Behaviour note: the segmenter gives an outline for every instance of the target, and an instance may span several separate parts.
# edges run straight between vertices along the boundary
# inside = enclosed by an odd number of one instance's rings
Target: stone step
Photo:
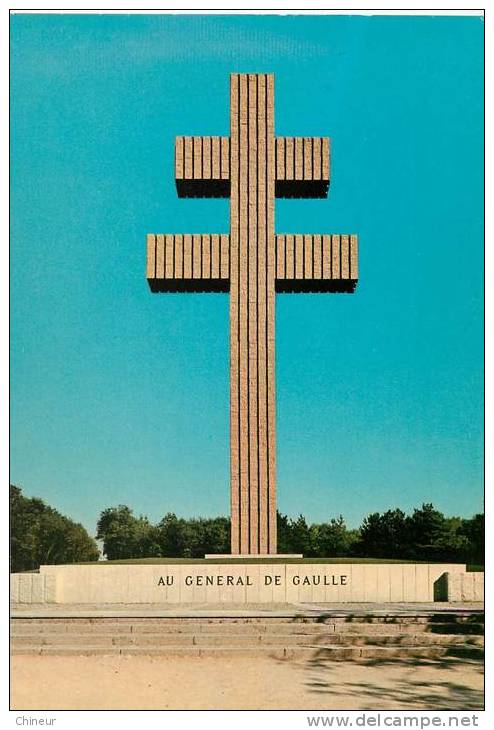
[[[319,633],[323,630],[334,632],[336,626],[321,624],[278,623],[261,624],[213,623],[192,622],[180,624],[170,623],[166,620],[147,622],[118,622],[96,621],[92,623],[54,623],[49,621],[39,622],[16,620],[11,623],[12,631],[17,634],[26,633],[48,633],[56,631],[60,633],[84,633],[89,634],[95,631],[105,631],[109,633],[159,633],[182,634],[207,633],[249,634],[270,633],[293,633],[310,634]]]
[[[280,623],[274,622],[241,624],[237,623],[208,623],[193,621],[186,623],[170,623],[168,619],[133,621],[120,621],[95,619],[90,623],[76,619],[65,622],[50,619],[42,620],[34,620],[14,619],[11,623],[11,630],[13,635],[54,633],[81,634],[87,635],[103,631],[109,634],[159,633],[172,635],[185,634],[199,634],[220,633],[232,635],[253,635],[261,633],[269,633],[293,635],[314,635],[336,633],[373,635],[399,633],[426,633],[446,635],[482,635],[484,630],[483,624],[456,624],[392,623],[383,624],[361,623],[343,623],[339,624],[325,623]]]
[[[200,617],[176,616],[103,616],[82,617],[76,616],[22,616],[16,615],[11,620],[16,622],[37,623],[91,624],[100,622],[132,624],[144,623],[148,624],[165,622],[170,625],[213,624],[245,625],[256,624],[279,624],[283,623],[300,625],[341,624],[421,624],[432,625],[437,623],[442,624],[484,624],[484,614],[480,612],[470,613],[455,613],[437,612],[424,614],[403,614],[399,613],[383,615],[365,614],[342,614],[318,613],[312,616],[280,616],[275,614],[268,616],[240,616],[232,615]]]
[[[13,646],[28,646],[35,645],[44,646],[83,645],[89,643],[94,646],[134,646],[165,646],[170,645],[185,646],[189,645],[210,646],[243,646],[276,645],[280,644],[309,646],[328,645],[362,646],[367,645],[389,646],[396,645],[404,646],[461,645],[470,645],[483,646],[483,636],[468,636],[428,634],[389,634],[373,635],[329,633],[312,634],[283,634],[265,633],[234,635],[220,633],[214,634],[184,634],[160,633],[156,634],[144,633],[113,634],[104,632],[95,632],[88,636],[89,634],[61,633],[23,634],[11,637]]]
[[[434,623],[430,624],[420,623],[403,623],[374,624],[351,623],[334,625],[335,631],[342,633],[367,633],[371,634],[390,633],[395,632],[399,633],[406,632],[440,634],[444,635],[449,634],[464,635],[468,635],[472,634],[479,635],[484,633],[484,623],[472,623],[468,624],[462,623],[457,624],[451,623]]]
[[[469,637],[483,636],[483,626],[476,625],[476,632],[473,625],[466,631],[451,631],[450,624],[442,625],[437,624],[431,629],[421,624],[414,625],[392,624],[381,625],[363,624],[355,627],[314,624],[305,626],[298,624],[247,625],[243,626],[224,624],[208,624],[170,625],[166,623],[140,624],[109,624],[105,623],[83,624],[42,624],[15,622],[10,629],[13,638],[26,636],[42,638],[44,635],[66,637],[69,642],[71,636],[80,636],[82,641],[91,641],[92,637],[106,636],[123,637],[143,636],[166,637],[172,641],[175,637],[223,635],[226,641],[244,637],[273,636],[300,637],[301,642],[312,639],[317,640],[326,637],[342,637],[342,643],[354,643],[358,637],[375,638],[376,642],[382,638],[405,635],[425,637],[421,643],[430,642],[429,637],[450,637],[461,642]]]
[[[106,647],[86,644],[85,646],[70,645],[60,646],[45,646],[29,645],[12,648],[12,654],[17,655],[23,654],[73,656],[110,655],[114,654],[129,655],[136,654],[145,655],[209,657],[230,657],[239,655],[256,656],[268,656],[283,659],[354,660],[378,659],[383,660],[395,660],[411,658],[419,658],[436,659],[447,656],[454,656],[481,660],[484,654],[482,648],[469,646],[448,647],[436,646],[380,647],[382,646],[344,647],[340,646],[294,647],[281,645],[248,647],[220,647],[180,646],[172,645],[165,647],[150,646],[145,648],[137,646],[120,646],[114,645]]]
[[[338,623],[359,623],[386,624],[399,622],[404,624],[413,623],[421,623],[428,624],[439,623],[443,624],[450,623],[458,624],[479,623],[484,623],[484,613],[455,613],[438,612],[429,614],[391,614],[380,616],[381,615],[350,614],[343,616],[320,615],[318,619]]]
[[[366,635],[360,634],[336,634],[339,645],[347,645],[358,646],[369,645],[392,646],[432,646],[436,645],[443,646],[484,646],[484,635],[478,635],[438,634],[431,634],[423,632],[418,634],[370,634]]]

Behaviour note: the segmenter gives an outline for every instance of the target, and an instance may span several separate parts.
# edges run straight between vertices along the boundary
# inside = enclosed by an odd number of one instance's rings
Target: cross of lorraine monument
[[[357,236],[321,234],[275,234],[274,197],[325,198],[329,190],[329,138],[274,137],[274,74],[230,74],[230,136],[177,137],[175,147],[175,175],[179,197],[230,197],[230,234],[147,234],[147,278],[152,292],[230,292],[230,401],[231,551],[233,555],[274,555],[277,550],[276,524],[275,413],[275,292],[353,292],[358,280]]]

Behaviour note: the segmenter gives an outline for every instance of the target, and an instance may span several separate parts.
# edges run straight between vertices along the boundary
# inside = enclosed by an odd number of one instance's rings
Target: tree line
[[[19,572],[37,569],[42,564],[56,564],[99,560],[100,551],[94,538],[90,537],[85,528],[46,504],[42,499],[25,497],[19,487],[10,485],[10,525],[11,571]]]
[[[358,529],[348,530],[342,516],[325,523],[308,525],[303,515],[294,520],[278,514],[278,544],[280,552],[301,552],[308,557],[353,557],[445,562],[463,562],[484,565],[484,514],[478,514],[469,519],[458,517],[447,518],[430,503],[425,503],[408,515],[398,508],[381,513],[377,512],[369,514]]]
[[[398,508],[381,513],[377,512],[368,515],[358,529],[349,529],[342,516],[324,522],[309,524],[303,515],[293,519],[278,513],[278,553],[302,553],[304,557],[329,558],[352,557],[471,563],[484,565],[484,515],[478,514],[471,518],[446,517],[431,504],[423,504],[408,515]],[[184,519],[170,512],[154,524],[145,516],[136,516],[128,506],[120,505],[102,510],[98,520],[96,539],[101,541],[103,554],[108,560],[142,558],[202,558],[207,553],[230,553],[230,519],[225,517]],[[11,519],[11,567],[13,571],[33,570],[41,564],[84,562],[98,560],[100,553],[96,540],[79,524],[64,516],[38,498],[26,498],[18,487],[11,486],[10,497]]]
[[[308,524],[304,516],[292,519],[278,512],[278,553],[301,553],[306,557],[358,557],[484,564],[484,516],[479,514],[470,519],[457,517],[447,518],[431,504],[424,504],[409,515],[398,509],[368,515],[358,529],[349,529],[341,515],[326,522]],[[102,541],[104,554],[109,560],[142,557],[202,558],[207,553],[230,553],[230,520],[224,517],[183,519],[170,512],[154,525],[144,516],[136,517],[128,506],[106,508],[101,514],[97,526],[97,538]]]

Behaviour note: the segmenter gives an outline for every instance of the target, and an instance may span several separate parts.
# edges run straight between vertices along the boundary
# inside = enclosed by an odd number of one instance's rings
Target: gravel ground
[[[343,710],[480,710],[483,706],[483,669],[481,663],[467,660],[450,660],[438,661],[416,660],[352,662],[282,661],[264,657],[207,658],[124,656],[91,656],[87,657],[21,656],[12,657],[11,700],[13,710],[166,709],[247,709]]]

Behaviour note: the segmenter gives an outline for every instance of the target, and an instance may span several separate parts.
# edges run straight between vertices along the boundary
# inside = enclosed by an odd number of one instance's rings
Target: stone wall
[[[445,600],[452,602],[467,601],[484,601],[484,572],[448,572],[445,577],[446,595]]]
[[[226,562],[219,564],[131,564],[115,565],[102,562],[89,565],[63,565],[41,566],[39,574],[24,573],[11,575],[11,596],[14,603],[63,603],[67,604],[124,603],[153,603],[168,604],[191,603],[276,603],[318,602],[426,602],[448,599],[438,593],[440,587],[443,594],[445,574],[451,595],[459,595],[448,600],[479,600],[478,575],[465,573],[465,565],[447,564],[358,564],[274,563],[238,564]],[[466,587],[475,581],[475,590],[468,592]]]
[[[10,575],[10,598],[13,603],[25,603],[32,604],[57,602],[56,591],[56,586],[57,578],[55,574],[44,573],[40,574],[36,573],[15,573]]]

